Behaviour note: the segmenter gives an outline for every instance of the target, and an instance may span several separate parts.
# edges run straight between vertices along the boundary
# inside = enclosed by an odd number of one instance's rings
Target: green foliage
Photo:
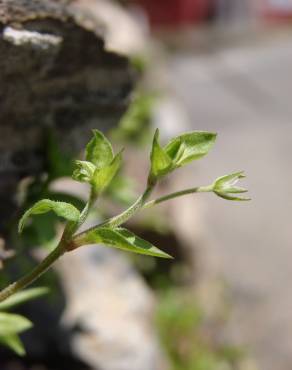
[[[80,216],[80,212],[71,204],[63,202],[58,202],[47,199],[42,199],[44,200],[39,201],[33,205],[30,209],[26,211],[22,217],[19,222],[19,232],[21,233],[23,229],[24,225],[27,220],[31,215],[35,215],[42,214],[52,211],[57,215],[66,219],[66,220],[76,222]]]
[[[109,188],[121,166],[122,158],[122,151],[115,155],[111,144],[104,134],[97,130],[93,130],[93,137],[86,146],[85,161],[75,161],[75,169],[72,176],[77,181],[88,183],[90,187],[90,194],[87,202],[81,212],[72,204],[48,199],[44,199],[37,202],[24,213],[19,223],[19,232],[21,232],[27,219],[32,215],[40,215],[53,211],[56,215],[65,219],[66,223],[61,237],[57,245],[43,261],[24,278],[9,286],[0,292],[0,309],[9,309],[13,306],[46,293],[43,289],[25,291],[21,293],[18,292],[37,279],[59,258],[65,253],[87,244],[93,244],[100,243],[106,246],[145,255],[166,258],[172,258],[170,255],[121,226],[134,216],[138,211],[182,195],[201,192],[214,192],[225,199],[236,200],[247,200],[243,198],[236,197],[232,194],[245,192],[245,189],[236,187],[235,183],[244,176],[241,172],[219,178],[212,185],[188,189],[167,195],[152,201],[148,201],[156,185],[160,178],[193,161],[201,158],[207,154],[214,144],[216,137],[214,133],[196,131],[183,134],[172,139],[166,146],[162,147],[159,142],[159,131],[155,132],[150,158],[151,160],[147,183],[144,192],[126,210],[115,216],[80,233],[78,231],[85,221],[99,196]],[[31,323],[27,319],[20,316],[8,313],[0,312],[0,341],[14,350],[19,354],[23,354],[24,350],[18,336],[23,331],[31,327]],[[184,330],[184,320],[190,321],[194,320],[192,314],[177,315],[176,324],[180,325],[177,330]],[[192,366],[183,370],[208,370],[212,368],[204,366],[194,367],[192,362]],[[39,224],[39,233],[46,234],[46,224]],[[59,173],[63,173],[64,169],[59,168],[53,177]],[[45,239],[51,238],[51,229],[48,234]],[[55,156],[57,152],[53,152]]]
[[[158,139],[159,141],[159,130],[157,129],[154,136],[151,153],[150,157],[151,161],[151,167],[150,176],[154,178],[155,179],[161,177],[165,175],[172,170],[172,161],[171,159],[165,151],[160,145]]]
[[[159,303],[156,314],[156,323],[161,341],[169,357],[171,364],[171,370],[202,370],[237,369],[243,353],[237,347],[235,348],[223,343],[215,344],[215,339],[211,340],[210,335],[210,326],[205,326],[206,319],[203,311],[199,306],[194,298],[194,293],[178,293],[174,291],[169,291],[160,296]]]
[[[1,312],[0,313],[0,331],[1,335],[20,333],[28,329],[32,326],[31,322],[27,319],[19,315]]]
[[[158,257],[165,258],[172,258],[168,254],[160,250],[154,246],[150,243],[140,238],[126,229],[122,228],[110,229],[112,228],[101,228],[103,227],[91,230],[78,240],[74,242],[79,246],[89,244],[93,244],[100,243],[112,247],[136,253],[141,254]]]
[[[28,319],[21,315],[4,312],[3,311],[14,309],[17,306],[26,302],[40,297],[48,293],[48,289],[40,287],[41,288],[35,288],[29,289],[19,292],[0,303],[0,343],[1,343],[9,348],[17,354],[21,356],[25,355],[25,350],[21,341],[18,335],[29,329],[34,325]]]
[[[110,142],[99,130],[93,130],[94,136],[86,146],[86,161],[76,161],[76,168],[73,173],[73,179],[82,182],[86,182],[90,184],[94,193],[101,194],[110,184],[120,168],[122,160],[122,150],[115,156]]]
[[[156,130],[153,141],[151,155],[150,154],[151,162],[151,169],[149,179],[149,183],[151,183],[171,172],[176,169],[185,165],[206,155],[213,146],[216,139],[216,134],[208,132],[192,132],[181,135],[171,140],[165,147],[161,147],[159,143],[159,131]]]
[[[198,160],[207,154],[213,146],[216,140],[217,134],[209,132],[202,132],[198,131],[196,132],[192,132],[186,133],[175,138],[170,141],[165,148],[165,151],[172,160],[174,168],[178,168],[187,164],[194,160]]]
[[[5,346],[9,348],[13,351],[18,355],[20,356],[24,356],[26,352],[25,353],[25,349],[18,335],[14,333],[10,333],[12,334],[0,335],[0,343]],[[1,326],[0,329],[1,331]]]
[[[96,166],[96,168],[102,168],[108,165],[112,162],[114,156],[113,151],[111,144],[107,138],[103,134],[103,133],[98,130],[93,130],[93,134],[94,136],[86,146],[86,161],[90,162]]]
[[[108,165],[104,167],[99,169],[97,168],[95,172],[91,183],[97,193],[102,193],[110,184],[117,173],[121,165],[122,159],[122,151],[116,155]]]

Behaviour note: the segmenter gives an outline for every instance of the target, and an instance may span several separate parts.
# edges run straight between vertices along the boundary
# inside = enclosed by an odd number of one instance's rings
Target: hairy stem
[[[152,192],[155,185],[154,183],[153,185],[149,186],[141,196],[137,199],[135,203],[123,212],[120,214],[105,221],[86,230],[74,236],[73,242],[78,239],[82,238],[85,234],[94,229],[101,227],[107,227],[114,228],[119,226],[127,221],[144,206],[146,202],[149,198]]]
[[[153,186],[147,188],[145,192],[139,197],[133,205],[126,210],[120,214],[104,222],[101,226],[104,227],[108,227],[113,228],[119,226],[127,221],[144,206],[146,202],[149,198],[153,190]]]
[[[15,293],[29,285],[39,278],[43,273],[47,271],[56,260],[65,253],[65,249],[61,242],[45,259],[30,272],[21,278],[17,281],[11,284],[4,289],[0,293],[0,303]]]
[[[173,199],[186,195],[196,193],[207,192],[211,192],[212,190],[213,189],[209,186],[204,186],[206,187],[198,187],[187,189],[169,194],[148,202],[144,204],[145,205],[141,208],[144,209],[149,208],[153,206],[169,200]]]
[[[87,218],[90,211],[92,207],[96,201],[98,196],[96,192],[94,191],[93,187],[91,187],[89,199],[82,212],[81,213],[78,224],[77,225],[77,229],[84,223]]]

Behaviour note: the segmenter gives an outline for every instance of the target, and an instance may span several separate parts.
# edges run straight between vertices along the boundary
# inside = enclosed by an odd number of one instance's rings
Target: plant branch
[[[173,193],[167,195],[148,202],[147,202],[154,188],[155,183],[147,188],[143,194],[139,197],[133,205],[120,214],[105,221],[76,235],[72,241],[72,233],[82,225],[87,217],[90,210],[97,198],[96,194],[92,189],[88,201],[82,212],[78,223],[72,224],[68,223],[65,228],[63,235],[59,244],[44,260],[29,273],[0,292],[0,302],[22,289],[33,282],[49,269],[53,263],[67,251],[70,250],[70,244],[72,244],[86,233],[93,229],[101,227],[107,227],[114,228],[126,222],[136,213],[141,209],[145,209],[169,200],[189,194],[212,191],[211,186],[198,187],[187,189]]]
[[[155,184],[152,185],[147,187],[147,188],[143,194],[137,199],[133,205],[120,214],[109,219],[82,232],[74,236],[73,241],[73,242],[83,236],[88,232],[92,230],[97,228],[104,227],[114,228],[119,226],[127,221],[136,213],[141,209],[142,209],[146,202],[149,198],[155,186]]]
[[[120,214],[106,221],[99,226],[106,227],[114,228],[118,226],[119,226],[127,221],[144,206],[146,202],[149,198],[153,190],[154,186],[153,184],[152,186],[148,187],[145,191],[136,201],[133,205],[126,210]]]
[[[74,230],[74,232],[84,223],[91,209],[96,201],[98,197],[97,193],[94,191],[93,187],[91,187],[89,199],[81,213],[79,220],[76,226],[76,230]]]
[[[61,242],[40,264],[35,267],[32,271],[25,275],[17,281],[11,284],[4,289],[0,293],[0,303],[18,291],[24,288],[32,283],[37,279],[45,272],[46,272],[57,259],[64,254],[66,250],[65,250],[64,246]]]
[[[68,222],[65,227],[60,241],[57,247],[41,262],[30,272],[26,275],[8,286],[0,292],[0,303],[18,291],[21,290],[32,283],[37,279],[52,266],[52,264],[68,250],[70,250],[70,245],[72,242],[72,236],[75,231],[84,223],[88,215],[91,208],[94,204],[97,198],[97,195],[91,187],[89,199],[80,215],[78,222]]]

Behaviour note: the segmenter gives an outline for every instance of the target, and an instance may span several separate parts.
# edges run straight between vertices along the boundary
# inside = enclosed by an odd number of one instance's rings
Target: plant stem
[[[126,210],[120,214],[107,220],[84,231],[74,236],[73,240],[73,244],[79,240],[88,232],[97,228],[103,227],[107,227],[114,228],[119,226],[127,221],[137,212],[142,209],[145,209],[158,204],[166,201],[172,199],[189,194],[205,192],[212,192],[212,186],[206,186],[198,187],[187,189],[170,194],[148,202],[146,203],[147,200],[151,194],[155,185],[155,183],[147,188],[143,195],[139,197],[133,205]]]
[[[97,198],[97,195],[92,188],[91,190],[89,199],[81,213],[79,220],[76,223],[68,222],[65,227],[63,234],[59,243],[57,247],[38,265],[30,272],[21,278],[17,281],[11,284],[4,289],[0,293],[0,303],[6,299],[18,291],[24,288],[32,283],[51,267],[52,264],[68,250],[70,250],[70,244],[72,241],[72,236],[75,231],[84,223],[87,217],[90,210]]]
[[[172,199],[186,195],[201,192],[208,192],[212,191],[212,187],[210,186],[192,188],[172,193],[154,200],[147,202],[147,201],[151,194],[155,185],[154,183],[146,189],[144,193],[140,196],[132,206],[120,214],[107,220],[100,224],[88,229],[83,232],[78,234],[71,240],[73,232],[79,228],[84,222],[87,217],[91,207],[97,199],[97,195],[92,191],[91,191],[89,200],[82,212],[78,223],[71,225],[67,224],[64,233],[58,246],[37,266],[29,273],[17,281],[11,284],[0,292],[0,302],[4,301],[4,300],[33,282],[49,269],[54,262],[66,252],[66,251],[71,249],[67,247],[72,241],[73,245],[75,240],[79,239],[90,230],[101,227],[107,227],[114,228],[126,222],[137,212],[142,209],[148,208],[171,199]]]
[[[198,187],[187,189],[169,194],[165,196],[163,196],[159,198],[148,202],[144,204],[145,205],[141,208],[144,209],[149,208],[160,203],[186,195],[196,193],[207,192],[211,192],[212,190],[213,189],[209,186],[204,186],[206,187]]]
[[[0,303],[15,293],[29,285],[39,278],[43,273],[47,271],[56,260],[65,253],[66,250],[61,242],[45,259],[30,272],[21,278],[17,281],[11,284],[4,289],[0,293]]]
[[[98,196],[94,190],[91,186],[89,198],[86,204],[81,213],[78,221],[76,222],[68,222],[65,227],[62,238],[61,240],[69,242],[72,238],[72,236],[83,224],[85,222],[92,207],[96,201],[98,197]]]
[[[152,186],[147,188],[143,194],[139,197],[133,205],[126,210],[120,214],[104,222],[101,226],[104,227],[108,227],[113,228],[119,226],[127,221],[137,212],[142,208],[150,196],[152,191],[153,191],[154,185]]]
[[[105,221],[86,230],[74,236],[73,241],[73,243],[78,239],[82,238],[85,234],[92,230],[97,228],[104,227],[114,228],[118,226],[119,226],[127,221],[137,212],[141,209],[149,198],[152,192],[155,185],[154,183],[153,185],[149,186],[141,196],[137,199],[135,203],[123,212],[120,214]]]

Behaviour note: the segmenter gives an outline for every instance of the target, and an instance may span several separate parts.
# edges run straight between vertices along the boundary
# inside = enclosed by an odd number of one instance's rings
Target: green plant
[[[47,288],[31,288],[15,294],[4,301],[0,303],[0,343],[10,348],[15,351],[19,355],[25,355],[25,350],[19,337],[19,334],[28,329],[32,328],[32,323],[26,318],[21,315],[9,313],[3,311],[9,311],[13,309],[17,306],[30,300],[35,299],[44,295],[47,294],[48,290]]]
[[[47,199],[40,200],[24,213],[19,223],[19,232],[21,233],[29,217],[33,215],[43,214],[52,211],[57,215],[65,219],[66,223],[58,244],[44,260],[30,272],[4,289],[0,293],[0,302],[5,302],[10,297],[32,283],[51,267],[53,263],[65,253],[89,244],[94,244],[98,243],[136,253],[164,258],[171,258],[171,256],[121,226],[141,210],[183,195],[202,192],[213,192],[223,198],[233,200],[248,200],[248,198],[236,197],[231,194],[245,192],[245,189],[235,187],[234,183],[244,176],[242,172],[222,177],[209,186],[197,187],[176,192],[154,200],[149,200],[152,192],[159,181],[174,170],[206,155],[213,146],[216,139],[216,134],[208,132],[189,132],[172,139],[166,146],[162,147],[159,142],[159,134],[158,129],[154,136],[150,158],[150,169],[145,190],[131,206],[123,212],[109,219],[82,232],[78,232],[96,201],[104,192],[110,184],[120,167],[122,160],[122,150],[115,156],[110,141],[99,131],[94,129],[92,138],[86,147],[85,160],[75,162],[75,169],[72,176],[74,180],[87,183],[90,187],[89,199],[81,212],[73,205],[69,203]],[[19,331],[26,330],[29,326],[27,322],[20,327]],[[16,346],[10,343],[10,347],[16,350]],[[5,344],[9,345],[9,337]]]
[[[187,291],[179,291],[167,290],[160,293],[155,319],[159,335],[162,344],[169,358],[171,370],[228,370],[241,368],[240,363],[245,355],[244,349],[230,345],[224,341],[218,341],[215,334],[217,325],[213,323],[214,327],[212,331],[212,324],[196,300],[193,292]]]

